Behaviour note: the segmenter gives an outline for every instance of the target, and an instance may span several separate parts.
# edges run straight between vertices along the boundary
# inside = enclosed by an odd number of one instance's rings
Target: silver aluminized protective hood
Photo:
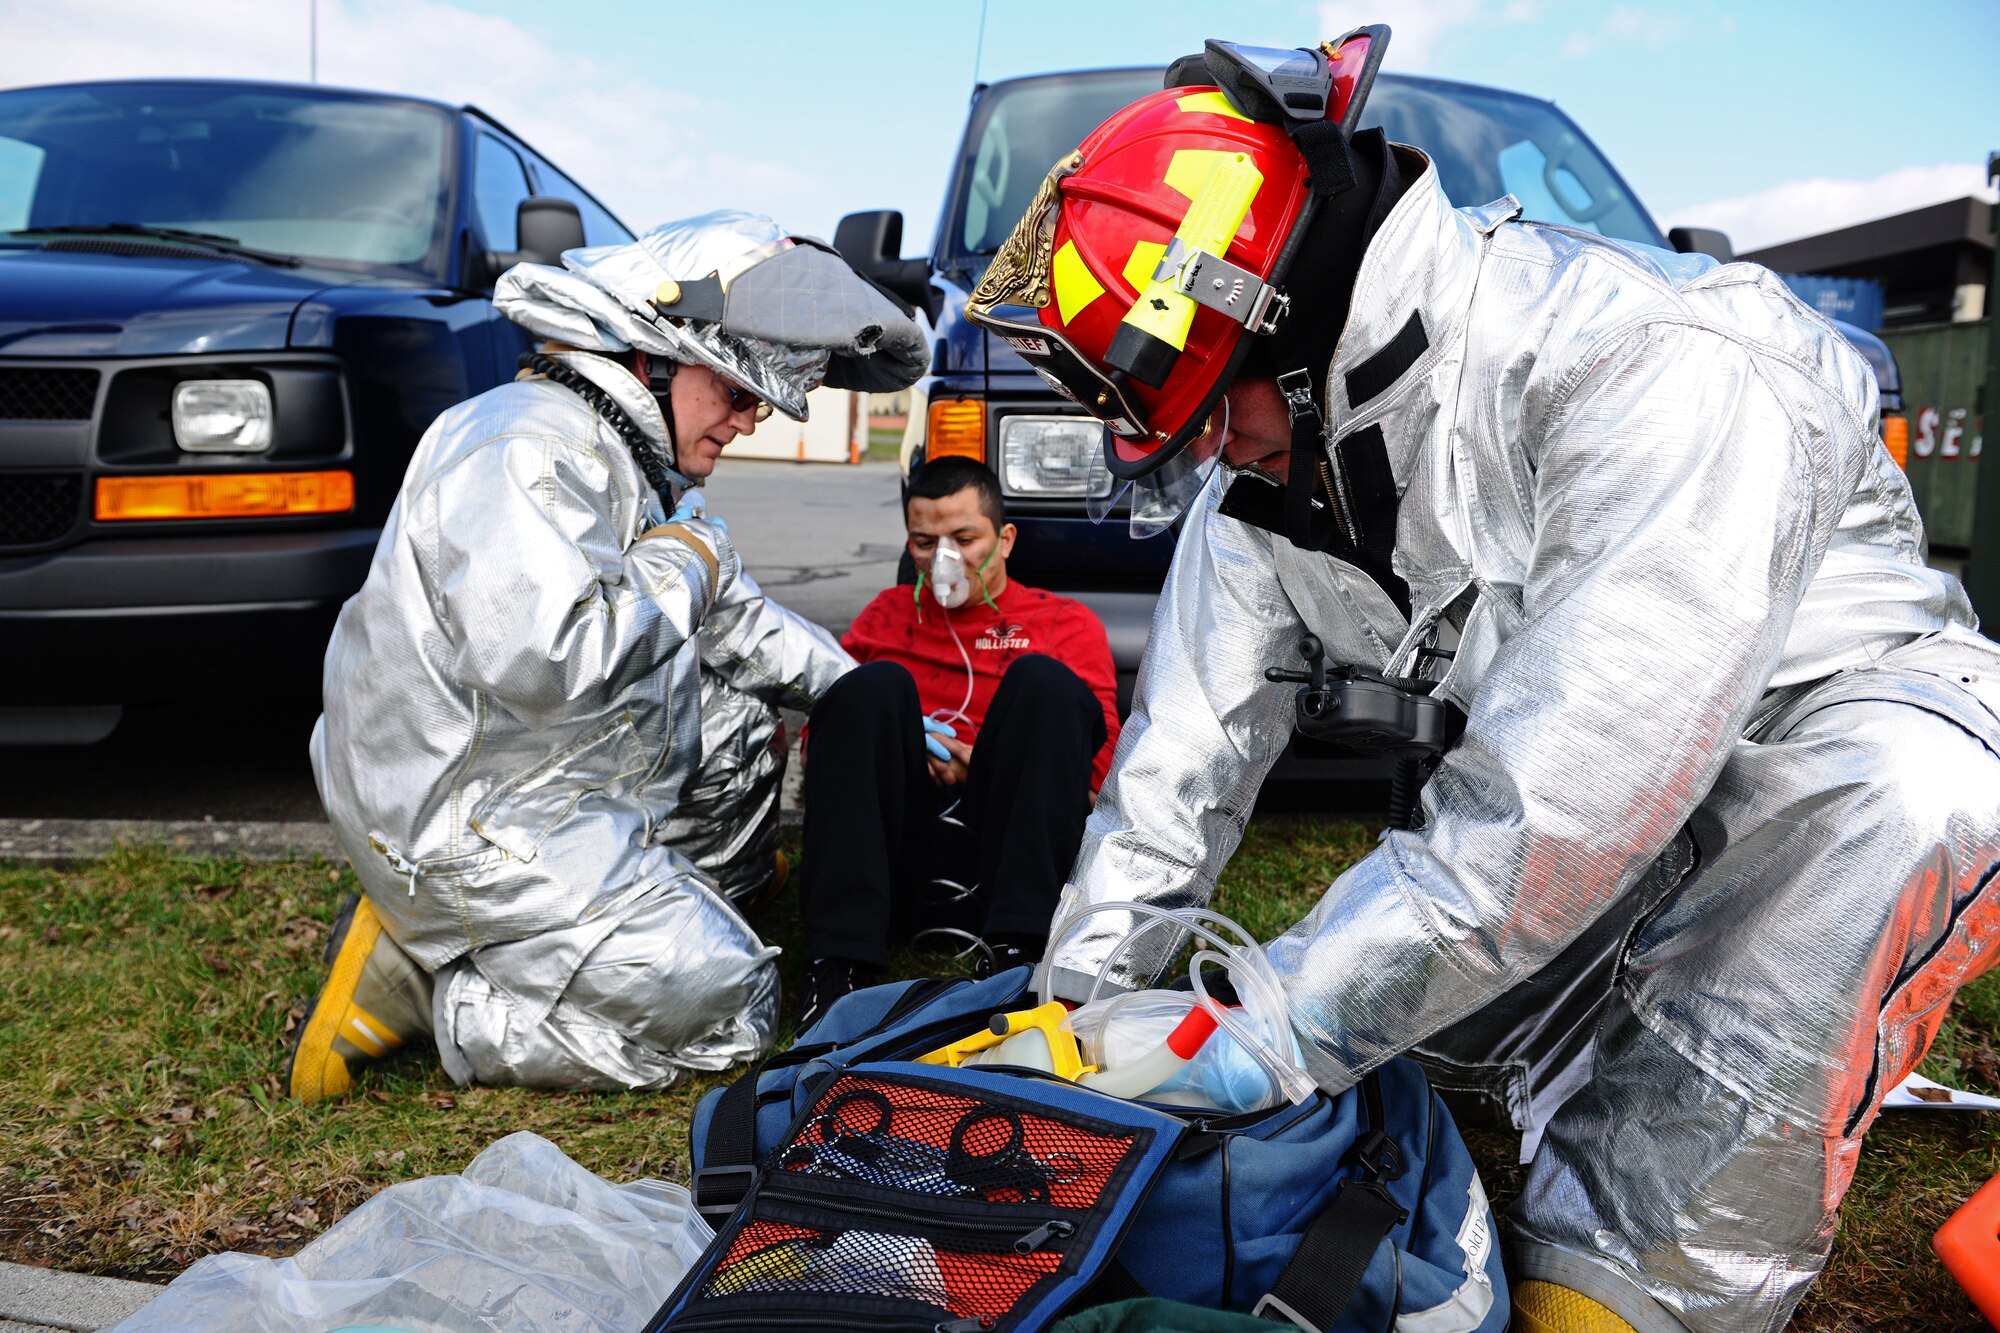
[[[719,211],[654,227],[634,242],[565,251],[562,268],[522,263],[504,273],[496,286],[495,304],[508,318],[547,338],[587,349],[614,352],[635,348],[680,362],[706,365],[796,420],[807,419],[807,393],[823,384],[865,392],[893,392],[915,382],[928,364],[923,332],[918,322],[822,243],[789,235],[769,218],[737,211]],[[672,317],[654,298],[713,277],[721,286],[719,320]]]

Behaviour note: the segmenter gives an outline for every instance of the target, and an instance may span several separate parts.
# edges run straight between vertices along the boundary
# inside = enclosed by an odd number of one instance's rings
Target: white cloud
[[[1620,5],[1611,11],[1594,30],[1574,32],[1565,40],[1561,49],[1565,56],[1585,57],[1609,45],[1638,44],[1655,48],[1665,45],[1682,31],[1686,24],[1685,18],[1678,14],[1656,14],[1628,5]]]
[[[472,12],[439,0],[319,0],[318,71],[320,82],[477,104],[580,180],[634,227],[723,206],[745,207],[785,218],[800,192],[817,192],[822,183],[790,164],[751,157],[704,131],[726,108],[707,108],[662,87],[648,75],[556,49],[534,31],[506,18]],[[190,0],[167,6],[151,0],[0,0],[0,87],[100,78],[209,77],[306,81],[310,69],[306,0]]]
[[[1991,199],[1995,196],[1985,183],[1984,164],[1950,163],[1900,168],[1869,180],[1818,178],[1786,182],[1749,195],[1671,209],[1663,224],[1708,227],[1726,231],[1739,253],[1970,195]]]
[[[1321,31],[1330,38],[1360,23],[1386,23],[1391,28],[1390,57],[1396,70],[1411,73],[1432,72],[1432,57],[1439,38],[1488,24],[1527,22],[1539,16],[1540,0],[1403,0],[1377,0],[1363,5],[1351,0],[1322,0],[1319,11]]]

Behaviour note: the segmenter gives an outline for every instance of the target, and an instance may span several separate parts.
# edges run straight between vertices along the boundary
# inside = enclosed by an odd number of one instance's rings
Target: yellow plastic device
[[[968,1064],[995,1063],[1029,1064],[1047,1068],[1061,1078],[1075,1082],[1084,1073],[1096,1073],[1096,1066],[1083,1064],[1076,1037],[1062,1026],[1069,1012],[1061,1002],[1055,1000],[1032,1009],[993,1016],[988,1030],[977,1032],[917,1058],[917,1062],[957,1068]],[[1026,1034],[1038,1034],[1046,1048],[1048,1065],[1031,1056],[1040,1053],[1031,1036],[1025,1048],[1019,1044],[1002,1053],[998,1048]]]
[[[1196,250],[1224,257],[1263,182],[1263,175],[1244,152],[1221,157],[1196,192],[1168,250],[1179,262],[1164,257],[1125,315],[1105,357],[1109,364],[1156,388],[1163,384],[1179,354],[1185,349],[1197,302],[1176,287],[1182,264]]]

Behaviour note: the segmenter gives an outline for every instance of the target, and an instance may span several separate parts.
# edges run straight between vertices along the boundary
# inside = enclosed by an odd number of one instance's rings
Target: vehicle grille
[[[0,473],[0,547],[42,545],[63,537],[76,526],[81,516],[84,482],[81,472],[53,473]]]
[[[0,420],[85,421],[92,417],[99,378],[98,370],[54,367],[0,368]]]

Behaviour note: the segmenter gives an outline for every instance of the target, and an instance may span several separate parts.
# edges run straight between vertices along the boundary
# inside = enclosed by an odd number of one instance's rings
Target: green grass
[[[900,462],[900,451],[904,433],[901,428],[893,429],[870,427],[864,457],[867,461],[879,461]]]
[[[323,976],[320,954],[333,913],[355,886],[351,872],[316,862],[249,864],[138,848],[67,871],[0,866],[0,1259],[159,1280],[218,1250],[290,1253],[385,1184],[459,1169],[492,1140],[523,1128],[547,1136],[587,1168],[611,1178],[686,1177],[686,1120],[697,1097],[725,1076],[694,1080],[661,1095],[554,1094],[511,1089],[455,1089],[428,1054],[412,1054],[366,1070],[349,1100],[303,1109],[282,1096],[286,1040]],[[1868,1137],[1832,1262],[1795,1323],[1797,1329],[1975,1329],[1983,1326],[1929,1252],[1929,1236],[1962,1199],[2000,1169],[2000,1118],[1967,1114],[1886,1117]],[[1218,893],[1217,906],[1267,938],[1306,912],[1326,882],[1372,846],[1370,832],[1355,824],[1266,817],[1254,822]],[[1944,1082],[2000,1094],[2000,973],[1968,989],[1923,1070]],[[1519,1188],[1512,1136],[1481,1129],[1467,1134],[1497,1199]],[[798,964],[796,902],[788,894],[754,920]],[[909,957],[907,966],[935,971],[941,960]]]

